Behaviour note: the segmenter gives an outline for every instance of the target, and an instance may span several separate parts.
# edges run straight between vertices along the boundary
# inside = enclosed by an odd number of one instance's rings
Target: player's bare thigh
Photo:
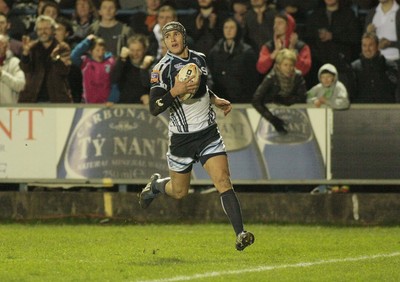
[[[167,196],[168,195],[176,199],[181,199],[186,196],[187,196],[190,186],[191,172],[185,173],[181,173],[175,172],[170,170],[169,172],[171,180],[167,183],[165,190],[166,189]]]
[[[232,188],[232,184],[230,178],[230,174],[228,162],[228,159],[226,155],[217,155],[207,160],[203,167],[206,170],[219,193],[222,193]]]

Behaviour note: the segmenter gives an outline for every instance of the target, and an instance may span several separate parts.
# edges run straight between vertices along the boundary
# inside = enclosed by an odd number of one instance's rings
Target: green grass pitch
[[[76,225],[44,224],[1,224],[0,229],[0,281],[246,281],[400,281],[400,227],[335,227],[253,224],[245,227],[255,233],[256,239],[255,244],[241,252],[236,251],[234,247],[235,238],[232,227],[228,224],[162,225],[114,225],[80,224]]]

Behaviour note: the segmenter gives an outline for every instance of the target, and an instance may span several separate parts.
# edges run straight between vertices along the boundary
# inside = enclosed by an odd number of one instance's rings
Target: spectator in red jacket
[[[311,52],[309,46],[304,42],[298,39],[298,35],[295,31],[296,24],[294,18],[290,14],[284,13],[280,13],[274,16],[274,39],[266,42],[261,48],[256,66],[259,73],[264,74],[268,73],[274,64],[277,55],[279,51],[285,48],[293,50],[297,53],[297,61],[295,67],[302,72],[303,77],[308,73],[311,67]]]

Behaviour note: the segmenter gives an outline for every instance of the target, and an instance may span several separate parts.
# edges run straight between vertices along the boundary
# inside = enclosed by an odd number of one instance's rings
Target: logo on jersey
[[[193,59],[199,67],[200,64],[201,66],[201,63],[199,59],[200,58],[194,57]]]
[[[183,68],[184,64],[180,62],[180,63],[174,65],[174,68],[177,70],[181,70],[179,69]]]
[[[151,73],[151,77],[150,82],[153,83],[157,83],[159,82],[159,78],[160,72],[159,70],[153,70]]]
[[[156,102],[157,106],[161,107],[165,104],[162,102],[162,99],[160,99],[156,100]]]

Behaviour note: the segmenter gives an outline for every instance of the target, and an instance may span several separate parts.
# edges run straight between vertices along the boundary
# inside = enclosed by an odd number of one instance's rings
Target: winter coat
[[[338,79],[338,73],[335,67],[331,64],[325,64],[319,69],[318,74],[318,78],[321,82],[321,73],[324,71],[328,71],[335,76],[334,80],[329,87],[325,87],[320,83],[311,88],[307,93],[307,103],[314,103],[314,101],[322,97],[325,98],[326,105],[334,109],[345,109],[349,108],[350,104],[346,87]]]
[[[280,83],[277,75],[274,68],[264,79],[257,89],[253,97],[252,103],[254,107],[261,115],[267,119],[269,118],[270,114],[269,109],[264,105],[267,103],[272,103],[284,105],[289,106],[296,103],[306,103],[306,88],[305,81],[300,71],[296,70],[291,93],[289,95],[285,96],[280,95],[281,89]]]
[[[144,95],[148,95],[150,91],[150,74],[148,69],[142,69],[137,66],[133,65],[128,57],[125,62],[120,59],[118,59],[112,71],[111,76],[112,83],[118,85],[120,95],[116,100],[116,102],[121,103],[142,103],[141,98]]]
[[[310,46],[314,64],[318,62],[318,68],[326,63],[334,64],[340,73],[341,70],[337,64],[339,61],[339,54],[342,54],[347,62],[351,62],[355,55],[353,50],[357,50],[356,46],[359,46],[361,38],[360,24],[357,19],[353,11],[347,7],[341,7],[336,11],[332,12],[332,19],[330,23],[325,6],[316,10],[309,16],[306,25],[306,36],[305,40]],[[332,40],[323,42],[319,39],[319,29],[326,29],[332,33]]]
[[[229,100],[230,102],[237,103],[250,103],[253,95],[259,83],[259,75],[256,70],[255,65],[257,60],[255,51],[253,50],[251,46],[240,41],[235,45],[232,53],[225,51],[224,46],[225,39],[220,39],[216,45],[211,50],[207,60],[211,74],[213,83],[212,90],[219,96]]]
[[[354,76],[354,90],[351,94],[352,102],[357,103],[395,103],[395,92],[398,80],[398,71],[396,63],[386,60],[384,56],[379,54],[371,59],[368,59],[361,55],[360,59],[357,60],[352,63],[352,67]]]
[[[275,51],[275,45],[274,40],[268,40],[261,48],[256,66],[259,73],[266,74],[270,70],[274,63],[274,61],[271,57],[271,53]],[[297,57],[296,68],[301,71],[304,77],[308,73],[311,67],[311,52],[309,47],[304,41],[298,40],[294,48],[297,52]],[[284,48],[288,48],[291,35],[295,32],[296,24],[294,18],[288,14],[286,14],[287,20],[287,27],[284,45]]]
[[[259,52],[263,44],[268,41],[273,39],[273,32],[274,18],[276,13],[277,12],[273,9],[268,8],[264,13],[263,21],[260,25],[257,20],[257,15],[255,11],[251,7],[245,15],[245,29],[244,27],[245,36],[244,36],[246,43],[250,44],[256,52]]]
[[[18,102],[19,93],[24,87],[26,82],[25,80],[25,76],[19,65],[20,61],[18,58],[14,56],[10,50],[7,50],[6,57],[2,67],[1,65],[0,86],[0,105],[9,104],[14,104]]]
[[[48,49],[45,49],[41,43],[39,43],[32,47],[28,56],[21,55],[20,67],[24,72],[26,80],[25,89],[20,94],[19,99],[19,103],[36,103],[43,83],[49,97],[49,101],[53,103],[71,103],[72,99],[67,79],[70,68],[60,60],[53,60],[49,55],[53,49],[57,46],[58,42],[54,40]],[[47,77],[46,74],[46,67],[47,69]]]

